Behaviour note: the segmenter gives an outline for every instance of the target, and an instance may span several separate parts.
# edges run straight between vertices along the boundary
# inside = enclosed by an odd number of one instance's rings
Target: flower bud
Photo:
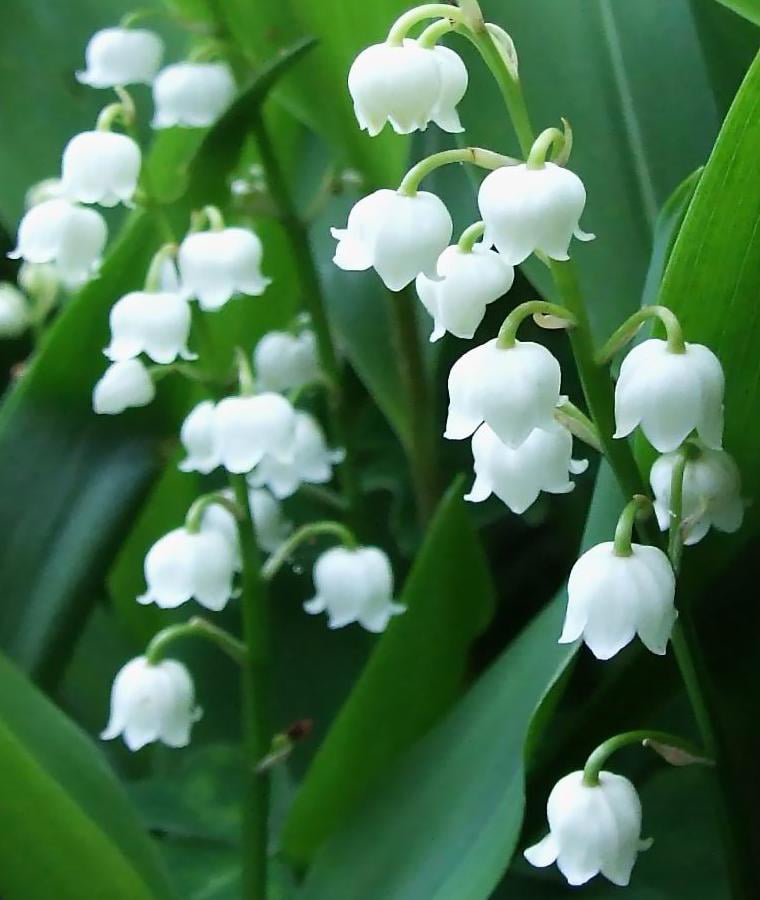
[[[684,545],[693,545],[702,540],[712,526],[722,532],[732,533],[740,529],[744,515],[744,504],[741,494],[741,481],[738,466],[726,451],[692,446],[684,468],[681,525]],[[655,497],[654,507],[660,529],[664,531],[670,529],[671,517],[671,491],[673,471],[680,459],[680,450],[660,456],[654,463],[650,472],[650,483]]]
[[[555,863],[570,885],[576,886],[584,884],[599,873],[616,885],[627,886],[639,852],[651,846],[651,840],[641,840],[642,809],[635,786],[625,777],[606,771],[599,772],[599,784],[592,786],[584,784],[582,771],[576,771],[562,778],[551,791],[547,805],[549,833],[542,841],[524,851],[525,858],[535,867],[545,867]]]
[[[206,127],[212,125],[231,103],[236,93],[236,85],[230,68],[224,63],[197,63],[183,62],[168,66],[157,75],[153,84],[153,95],[155,110],[152,126],[157,129],[175,126],[194,127]]]
[[[363,198],[355,204],[349,215],[346,229],[331,228],[332,236],[338,240],[333,262],[340,268],[349,271],[363,271],[373,266],[386,286],[393,291],[400,291],[422,272],[434,277],[436,262],[451,238],[453,226],[448,210],[436,195],[421,190],[409,197],[383,188]]]
[[[445,437],[451,439],[467,438],[485,421],[502,442],[512,449],[519,447],[535,428],[552,429],[554,422],[554,411],[559,401],[561,373],[559,363],[544,346],[531,342],[516,342],[513,347],[504,348],[494,339],[462,355],[452,368],[448,380],[450,400]]]
[[[568,477],[568,473],[579,474],[587,469],[587,461],[572,460],[572,437],[569,430],[556,423],[548,427],[534,429],[519,447],[511,448],[504,444],[485,423],[473,435],[472,446],[476,478],[471,491],[463,498],[472,502],[484,501],[494,492],[515,514],[521,514],[533,504],[541,491],[557,494],[569,493],[576,486]]]
[[[340,546],[329,549],[318,558],[314,568],[314,580],[316,595],[304,604],[304,609],[312,615],[327,611],[329,628],[336,629],[356,621],[367,630],[376,633],[384,631],[391,617],[405,611],[405,607],[393,602],[393,574],[387,555],[377,548],[371,547],[352,549]]]
[[[445,249],[437,261],[435,279],[423,274],[417,276],[416,289],[420,299],[434,321],[434,328],[430,338],[431,342],[440,339],[447,331],[460,338],[472,338],[483,318],[488,304],[502,297],[511,288],[514,278],[514,269],[505,263],[498,254],[482,245],[475,245],[471,251],[463,251],[456,244]]]
[[[53,300],[60,287],[60,279],[54,264],[48,263],[38,264],[23,262],[18,271],[17,281],[20,288],[33,298],[42,300],[46,302]]]
[[[30,315],[27,300],[23,293],[10,283],[0,283],[0,338],[16,338],[23,334],[30,325]]]
[[[271,331],[262,337],[255,348],[253,358],[257,383],[262,390],[282,392],[290,390],[296,390],[320,379],[320,371],[316,340],[313,332],[306,330],[297,335],[279,331]]]
[[[114,362],[135,358],[143,352],[158,364],[170,364],[180,357],[186,360],[196,359],[196,355],[188,350],[187,343],[191,326],[191,313],[188,301],[176,293],[166,292],[137,291],[124,295],[111,309],[110,316],[111,342],[103,353]]]
[[[686,343],[683,354],[670,350],[665,340],[649,339],[634,347],[623,360],[615,392],[616,438],[626,437],[639,425],[651,444],[661,453],[676,450],[695,429],[707,448],[719,450],[722,445],[724,376],[720,361],[706,346]]]
[[[202,710],[195,705],[192,679],[186,667],[178,661],[166,659],[151,664],[143,655],[127,663],[117,674],[112,687],[110,717],[107,727],[100,735],[103,740],[110,740],[122,734],[128,749],[135,751],[157,740],[171,747],[183,747],[189,743],[192,725],[202,716]]]
[[[79,287],[92,275],[98,264],[107,239],[106,223],[97,211],[75,205],[64,199],[51,199],[32,207],[24,216],[19,226],[17,248],[8,255],[15,259],[21,258],[31,263],[55,263],[56,269],[62,280],[69,289]]]
[[[77,80],[94,88],[108,88],[139,83],[150,84],[159,68],[164,49],[161,39],[149,30],[114,27],[98,31],[91,37],[85,52],[86,70],[76,73]]]
[[[295,411],[286,399],[275,393],[263,393],[255,396],[227,397],[216,405],[212,426],[213,444],[221,465],[229,472],[240,474],[250,472],[267,454],[284,462],[292,461],[294,454],[294,441],[296,422]]]
[[[250,489],[249,494],[249,501],[256,531],[257,542],[262,550],[268,553],[275,553],[293,530],[293,524],[284,516],[281,504],[266,489]]]
[[[239,529],[237,520],[228,507],[220,503],[211,502],[204,507],[201,518],[200,527],[202,532],[215,531],[224,537],[233,552],[234,566],[234,572],[242,571],[242,561]],[[234,492],[228,488],[219,493],[230,501],[234,502]]]
[[[605,660],[611,658],[630,642],[637,633],[648,650],[663,656],[677,616],[674,606],[675,578],[668,558],[659,548],[632,543],[631,555],[616,555],[613,542],[605,542],[592,547],[577,560],[570,573],[568,584],[568,605],[560,643],[570,643],[581,637],[598,659]]]
[[[255,233],[245,228],[231,227],[220,230],[192,233],[183,240],[178,253],[178,263],[182,287],[187,296],[197,298],[201,307],[206,310],[220,309],[236,292],[257,296],[262,294],[272,280],[262,275],[261,266],[263,251],[261,241]]]
[[[108,131],[91,131],[78,134],[69,141],[63,153],[62,166],[62,192],[71,199],[85,203],[97,203],[105,207],[112,207],[121,202],[129,206],[135,194],[141,163],[141,152],[137,143],[128,136]]]
[[[581,240],[591,240],[593,236],[584,233],[579,226],[579,220],[585,206],[586,194],[583,184],[576,174],[552,163],[545,163],[539,168],[528,168],[525,164],[502,167],[488,174],[481,184],[477,201],[485,226],[484,243],[488,246],[494,245],[507,263],[517,265],[537,250],[556,260],[567,260],[570,241],[573,236]]]
[[[96,384],[93,391],[93,410],[99,414],[118,414],[131,407],[141,407],[150,404],[155,396],[155,386],[144,364],[138,359],[130,359],[113,363]]]
[[[206,475],[220,464],[219,457],[214,439],[214,419],[215,405],[213,401],[205,400],[195,406],[185,419],[181,428],[180,435],[181,442],[186,452],[186,458],[179,463],[179,470],[186,472],[196,471]]]

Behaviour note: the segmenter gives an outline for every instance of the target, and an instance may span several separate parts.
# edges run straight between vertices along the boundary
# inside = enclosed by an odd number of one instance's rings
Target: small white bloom
[[[27,300],[24,294],[13,285],[9,283],[0,283],[0,338],[15,338],[24,333],[30,324],[30,314]]]
[[[180,436],[181,442],[186,452],[186,458],[179,463],[179,469],[185,472],[196,471],[206,475],[221,464],[214,438],[214,421],[215,405],[213,401],[205,400],[195,406],[185,419],[181,428]]]
[[[552,163],[545,163],[541,168],[530,169],[524,164],[502,167],[488,174],[481,184],[478,199],[481,215],[486,227],[484,242],[489,246],[494,245],[507,263],[515,265],[523,261],[533,252],[538,250],[555,260],[567,260],[570,241],[573,236],[582,240],[590,240],[594,236],[584,233],[578,225],[586,201],[586,193],[582,182],[573,172]]]
[[[141,407],[150,404],[155,396],[155,386],[144,364],[138,359],[130,359],[111,364],[93,389],[93,410],[99,414],[118,414],[131,407]]]
[[[627,886],[639,852],[650,848],[652,840],[641,840],[642,809],[638,794],[633,784],[625,777],[606,771],[599,772],[599,785],[589,787],[583,783],[583,772],[576,771],[562,778],[552,790],[547,803],[549,834],[540,842],[524,851],[525,858],[535,867],[545,867],[555,863],[570,885],[582,885],[599,873],[618,886]]]
[[[50,177],[35,183],[28,188],[25,195],[24,205],[27,210],[34,206],[51,199],[58,199],[63,197],[63,191],[61,179]]]
[[[677,615],[674,605],[675,579],[668,557],[658,548],[633,543],[630,556],[617,556],[612,541],[596,545],[584,553],[573,566],[568,580],[568,604],[560,643],[570,643],[581,637],[598,659],[605,660],[611,658],[630,642],[637,634],[648,649],[655,654],[664,655]]]
[[[450,241],[453,229],[451,217],[443,202],[434,194],[420,191],[412,196],[404,196],[393,190],[381,189],[359,200],[350,212],[346,229],[331,228],[331,233],[338,241],[333,262],[340,268],[349,271],[361,271],[374,267],[386,286],[393,291],[400,291],[422,272],[434,276],[437,259]]]
[[[183,62],[168,66],[157,75],[153,84],[153,94],[155,110],[152,126],[157,129],[175,126],[194,127],[206,127],[212,125],[227,108],[235,97],[236,85],[230,68],[225,63],[197,63]]]
[[[137,143],[129,136],[108,131],[89,131],[78,134],[69,141],[64,151],[62,161],[62,192],[71,199],[85,203],[97,203],[105,207],[112,207],[121,202],[129,206],[134,196],[141,166],[141,152]]]
[[[261,241],[255,233],[245,228],[230,227],[217,231],[198,232],[189,235],[183,240],[178,253],[179,272],[183,289],[188,296],[197,298],[202,308],[206,310],[220,309],[236,292],[257,296],[262,294],[272,280],[262,275],[261,266],[263,251]]]
[[[215,531],[222,535],[227,541],[233,552],[234,570],[239,572],[242,568],[242,561],[240,545],[240,537],[238,523],[231,510],[221,503],[212,502],[204,507],[201,518],[200,527],[202,532]],[[230,489],[219,492],[228,499],[234,502],[234,494]]]
[[[440,90],[430,117],[441,129],[450,133],[460,133],[464,131],[456,106],[464,96],[468,85],[468,72],[462,60],[456,52],[443,45],[437,45],[427,51],[432,53],[437,64],[440,78]]]
[[[268,553],[274,553],[288,537],[293,529],[293,524],[284,516],[281,505],[266,489],[250,489],[249,494],[249,501],[256,531],[257,541],[262,550]]]
[[[523,443],[516,448],[510,448],[501,441],[488,425],[484,424],[475,432],[472,440],[475,474],[475,481],[469,494],[463,499],[475,502],[484,501],[494,492],[515,514],[521,514],[533,504],[541,491],[557,494],[567,493],[574,489],[574,483],[569,480],[568,473],[579,474],[587,469],[587,461],[572,460],[572,434],[557,422],[552,425],[533,429]]]
[[[54,263],[63,283],[72,288],[80,286],[92,275],[98,264],[107,239],[107,229],[103,217],[95,210],[75,205],[64,199],[51,199],[32,207],[24,216],[19,226],[17,247],[9,256],[16,259],[21,258],[32,263]]]
[[[159,741],[170,747],[185,747],[189,742],[192,725],[201,717],[202,710],[195,705],[193,682],[187,668],[176,660],[164,659],[152,664],[143,655],[130,661],[117,673],[112,687],[110,717],[107,727],[100,735],[103,740],[110,740],[122,735],[128,748],[135,751],[152,742]]]
[[[695,429],[705,445],[714,450],[722,447],[724,376],[719,359],[706,346],[686,343],[685,353],[673,353],[665,340],[649,339],[634,347],[623,360],[615,392],[616,438],[626,437],[639,425],[651,444],[661,453],[675,451]]]
[[[254,487],[266,487],[279,499],[283,499],[293,494],[302,483],[319,484],[330,482],[332,475],[332,465],[343,458],[343,452],[330,450],[327,446],[324,434],[318,422],[308,413],[297,411],[293,441],[293,457],[287,460],[268,455],[264,456],[249,476],[249,483]]]
[[[264,335],[255,348],[253,358],[257,383],[261,389],[281,392],[300,388],[318,380],[320,376],[320,369],[315,335],[312,331],[306,330],[297,335],[286,332],[272,331]]]
[[[215,408],[212,427],[214,448],[220,463],[229,472],[240,474],[250,472],[267,454],[285,463],[293,460],[296,418],[294,409],[286,399],[276,393],[263,393],[253,396],[224,398]]]
[[[148,591],[137,599],[140,604],[154,603],[161,608],[175,608],[193,598],[200,604],[210,610],[218,611],[224,608],[233,594],[233,580],[236,567],[235,549],[227,535],[213,528],[202,529],[197,532],[190,532],[183,526],[166,534],[153,545],[146,556],[144,568]]]
[[[119,361],[134,358],[143,352],[158,364],[170,364],[180,357],[186,360],[198,358],[187,347],[191,324],[191,313],[188,301],[178,294],[166,292],[136,291],[125,295],[111,308],[110,317],[111,341],[104,353],[110,360]]]
[[[737,531],[742,525],[744,514],[744,504],[741,494],[741,481],[738,467],[730,455],[724,451],[699,446],[696,457],[688,457],[684,470],[682,506],[682,525],[684,544],[693,545],[702,540],[711,527],[729,533]],[[655,497],[654,507],[660,529],[664,531],[670,528],[671,487],[674,468],[680,459],[680,451],[675,451],[659,457],[654,463],[650,472],[650,483]]]
[[[462,251],[456,244],[445,249],[437,261],[435,279],[423,274],[417,276],[416,289],[420,299],[435,323],[430,340],[435,341],[441,338],[447,331],[460,338],[471,338],[484,317],[487,305],[503,296],[511,288],[514,278],[514,269],[505,263],[499,255],[481,244],[473,247],[471,252]]]
[[[558,361],[546,348],[538,343],[517,341],[512,348],[501,348],[494,339],[465,353],[452,367],[448,381],[450,401],[445,437],[451,439],[467,438],[485,421],[501,440],[511,448],[519,447],[535,428],[553,428],[554,411],[559,401],[561,372]]]
[[[351,549],[339,546],[329,549],[317,559],[314,569],[315,596],[304,604],[304,609],[311,614],[328,613],[328,627],[336,629],[355,621],[367,630],[376,633],[384,631],[391,617],[405,611],[405,607],[393,602],[393,575],[389,560],[384,552],[374,547]]]
[[[98,31],[91,37],[85,52],[86,70],[77,72],[76,77],[81,82],[95,88],[108,88],[139,83],[150,84],[159,68],[164,49],[162,40],[155,34],[149,30],[114,27]]]

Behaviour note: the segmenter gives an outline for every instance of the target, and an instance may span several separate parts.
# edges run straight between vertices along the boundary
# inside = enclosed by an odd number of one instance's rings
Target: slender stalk
[[[644,517],[651,512],[652,504],[648,497],[637,493],[626,506],[620,516],[616,528],[614,539],[614,552],[616,556],[629,557],[632,553],[632,536],[633,528],[637,518]]]
[[[272,579],[300,545],[306,541],[322,535],[330,535],[336,537],[348,548],[355,549],[358,545],[355,537],[349,529],[339,522],[323,520],[305,525],[298,529],[284,542],[280,546],[267,561],[262,568],[262,577],[267,581]]]
[[[688,458],[686,448],[681,448],[678,459],[674,465],[671,478],[669,534],[668,545],[668,554],[675,572],[679,572],[683,543],[683,492],[685,471]]]
[[[145,656],[149,662],[156,663],[163,657],[168,647],[177,640],[189,637],[201,637],[213,643],[241,666],[245,664],[246,656],[246,649],[244,644],[232,635],[202,617],[193,617],[186,622],[166,627],[157,633],[151,640],[146,649]]]
[[[492,170],[515,164],[519,161],[483,148],[475,147],[467,147],[441,151],[424,158],[414,165],[405,175],[398,188],[398,193],[407,196],[412,196],[416,193],[420,183],[425,177],[440,167],[454,163],[468,163],[485,169]]]
[[[410,30],[421,21],[434,18],[446,18],[452,21],[463,21],[464,17],[461,11],[456,7],[440,3],[436,4],[432,3],[416,7],[401,15],[392,25],[387,38],[387,43],[391,45],[400,46]]]
[[[598,352],[596,356],[597,363],[601,365],[612,359],[616,353],[632,339],[645,321],[651,318],[658,318],[664,326],[666,333],[669,352],[680,354],[685,352],[685,345],[682,329],[679,321],[675,314],[667,307],[659,305],[651,305],[642,308],[628,318],[623,324],[619,326]]]
[[[549,316],[558,321],[564,322],[564,328],[569,329],[575,326],[576,322],[575,318],[569,310],[555,304],[540,300],[522,302],[508,314],[499,330],[497,338],[497,345],[504,349],[513,348],[516,342],[516,332],[525,318],[532,316]]]
[[[679,737],[666,732],[646,730],[636,730],[613,736],[602,743],[589,755],[584,767],[583,783],[590,787],[598,785],[600,772],[610,756],[618,750],[631,744],[638,743],[645,746],[651,742],[682,750],[696,761],[709,762],[705,760],[700,751],[689,742]]]
[[[472,252],[475,243],[483,237],[485,229],[485,224],[481,221],[477,221],[466,228],[462,233],[458,242],[459,249],[463,252]]]
[[[598,452],[602,453],[602,447],[597,428],[591,419],[566,398],[562,398],[560,403],[556,408],[554,412],[555,419],[572,433],[576,437]]]

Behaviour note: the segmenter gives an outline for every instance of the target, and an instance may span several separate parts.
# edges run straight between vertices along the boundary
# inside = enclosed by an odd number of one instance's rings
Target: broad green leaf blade
[[[321,747],[297,796],[282,833],[282,847],[291,858],[304,862],[359,803],[370,786],[396,757],[435,723],[460,692],[470,647],[489,619],[493,604],[493,590],[483,551],[461,499],[462,485],[458,479],[443,499],[399,600],[408,610],[392,622],[375,649],[359,679]]]
[[[364,802],[317,854],[298,900],[330,900],[337,897],[360,897],[367,900],[487,900],[510,861],[521,829],[524,800],[524,746],[536,716],[541,727],[544,702],[553,703],[551,690],[572,660],[576,647],[556,644],[565,611],[564,591],[532,621],[439,726],[421,740],[383,775]],[[584,547],[610,537],[623,501],[609,470],[604,466],[599,477],[584,541]]]
[[[719,0],[723,5],[752,22],[756,25],[760,25],[760,2],[757,0]]]
[[[154,845],[146,835],[122,790],[102,757],[87,738],[28,682],[7,660],[0,656],[0,767],[3,773],[3,789],[0,798],[0,813],[5,824],[0,839],[0,892],[5,900],[81,900],[85,897],[107,897],[116,900],[161,900],[172,896]]]

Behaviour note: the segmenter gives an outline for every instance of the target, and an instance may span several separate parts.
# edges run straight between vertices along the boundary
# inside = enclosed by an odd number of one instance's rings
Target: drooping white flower
[[[152,742],[159,741],[170,747],[183,747],[189,743],[192,725],[202,716],[202,710],[195,704],[193,683],[187,668],[176,660],[164,659],[152,664],[143,655],[127,663],[117,674],[112,687],[110,717],[107,727],[100,735],[103,740],[110,740],[122,735],[125,743],[132,752]]]
[[[221,464],[214,438],[214,424],[215,402],[206,400],[197,404],[184,420],[180,433],[181,442],[186,452],[186,458],[179,463],[179,470],[186,472],[194,471],[207,474]]]
[[[500,440],[488,425],[482,424],[472,438],[475,474],[475,481],[471,490],[463,499],[475,502],[484,501],[494,492],[515,514],[521,514],[533,504],[541,491],[557,494],[568,493],[576,487],[567,474],[579,474],[587,468],[587,461],[572,460],[572,434],[557,422],[549,426],[533,429],[524,442],[516,448],[510,448]]]
[[[579,220],[585,206],[586,194],[582,181],[571,171],[548,162],[539,168],[531,169],[524,164],[502,167],[488,174],[481,184],[477,201],[485,226],[484,243],[489,246],[494,245],[508,264],[517,265],[538,249],[554,260],[568,260],[568,247],[573,236],[581,240],[590,240],[594,236],[584,233],[579,226]]]
[[[80,286],[92,275],[98,264],[107,238],[107,229],[104,219],[97,211],[73,204],[63,199],[52,199],[35,205],[25,214],[19,226],[17,248],[8,255],[16,259],[21,258],[32,263],[55,263],[56,269],[64,283],[71,288]]]
[[[257,296],[262,294],[272,280],[262,275],[261,266],[263,251],[261,241],[255,233],[246,228],[231,227],[220,230],[192,233],[185,238],[179,248],[178,257],[179,272],[183,289],[188,296],[197,298],[202,309],[213,310],[220,308],[237,292]]]
[[[340,268],[349,271],[361,271],[374,267],[386,286],[393,291],[400,291],[422,272],[434,277],[436,261],[451,239],[453,227],[449,213],[442,201],[432,193],[420,191],[409,197],[392,190],[381,189],[363,198],[352,207],[346,229],[331,228],[331,233],[338,241],[333,262]]]
[[[281,392],[300,388],[318,380],[320,376],[319,360],[315,335],[312,331],[306,330],[297,335],[280,331],[271,331],[264,335],[255,347],[253,359],[257,382],[261,389]]]
[[[294,444],[296,425],[295,411],[286,399],[276,393],[264,393],[253,396],[228,397],[219,402],[215,408],[212,429],[214,451],[217,455],[220,463],[229,472],[240,474],[248,473],[268,455],[285,462],[292,460],[295,452]]]
[[[155,396],[155,386],[144,364],[138,359],[129,359],[111,364],[93,388],[93,410],[99,414],[118,414],[131,407],[140,407],[150,404]]]
[[[417,275],[416,289],[421,301],[435,322],[430,340],[435,341],[441,338],[447,331],[460,338],[471,338],[484,317],[487,305],[503,296],[511,288],[514,278],[514,269],[505,263],[498,254],[482,245],[475,245],[470,252],[461,250],[456,244],[445,249],[436,263],[436,277],[432,278],[425,274]]]
[[[86,69],[76,73],[77,80],[94,88],[108,88],[140,83],[150,84],[159,68],[164,49],[162,40],[154,33],[148,30],[113,27],[98,31],[91,38],[85,51]]]
[[[456,52],[443,45],[436,45],[428,51],[432,53],[437,64],[440,78],[440,88],[438,96],[431,112],[430,119],[442,129],[450,133],[460,133],[464,130],[456,107],[465,94],[468,84],[468,72],[462,60]]]
[[[113,207],[120,202],[130,205],[135,193],[141,165],[141,152],[137,143],[129,136],[108,131],[87,131],[74,136],[67,144],[62,157],[62,191],[69,199],[85,203],[96,203],[106,207]]]
[[[328,626],[334,630],[356,621],[367,630],[376,633],[384,631],[391,617],[405,611],[405,607],[393,602],[393,575],[389,560],[384,552],[374,546],[351,549],[344,547],[332,547],[317,559],[314,569],[315,596],[304,604],[304,609],[311,614],[318,614],[326,611],[328,615]]]
[[[517,341],[512,348],[501,348],[494,339],[465,353],[452,367],[448,381],[450,401],[445,437],[451,439],[467,438],[485,421],[503,443],[512,448],[518,448],[535,428],[552,429],[554,421],[554,411],[559,401],[561,372],[558,361],[546,348],[538,343]]]
[[[598,659],[605,660],[611,658],[630,642],[637,633],[648,650],[659,655],[665,654],[677,613],[674,606],[675,579],[668,557],[658,548],[634,543],[629,556],[616,555],[612,541],[596,545],[584,553],[573,566],[568,580],[568,605],[560,643],[570,643],[581,637]]]
[[[211,527],[193,533],[184,526],[171,531],[159,539],[151,548],[146,557],[144,567],[147,589],[146,593],[137,598],[140,604],[154,603],[161,608],[174,608],[194,598],[198,603],[210,610],[218,611],[224,608],[233,594],[233,580],[237,562],[235,550],[227,535]]]
[[[268,491],[264,489],[250,489],[249,494],[249,501],[256,531],[257,542],[262,550],[268,553],[275,553],[293,530],[293,524],[284,515],[280,502]]]
[[[292,495],[302,483],[313,484],[322,484],[330,481],[332,476],[332,466],[343,458],[342,451],[333,451],[328,448],[324,434],[318,422],[308,413],[297,411],[293,441],[293,456],[286,460],[269,455],[265,455],[250,474],[248,480],[253,487],[267,487],[276,498],[283,499]]]
[[[703,345],[686,343],[683,354],[670,351],[666,340],[649,339],[634,347],[623,360],[615,392],[616,438],[626,437],[639,425],[651,444],[661,453],[673,451],[695,430],[704,444],[711,449],[722,449],[724,376],[721,364],[713,352]]]
[[[180,357],[186,360],[198,358],[187,347],[191,324],[191,314],[188,301],[178,294],[164,291],[135,291],[125,295],[112,307],[110,315],[111,342],[104,352],[110,360],[119,361],[134,358],[143,352],[158,364],[168,364]]]
[[[204,507],[200,522],[200,528],[203,532],[214,530],[223,536],[233,550],[234,566],[235,571],[241,571],[242,567],[239,527],[235,516],[228,507],[220,503],[212,502]],[[230,489],[219,492],[227,499],[234,503],[234,494]]]
[[[547,805],[549,833],[542,841],[524,851],[525,858],[535,867],[545,867],[555,863],[570,885],[576,886],[584,884],[599,873],[616,885],[628,885],[638,853],[649,848],[653,841],[641,839],[642,810],[638,794],[633,784],[625,777],[606,771],[599,772],[599,785],[590,786],[583,783],[583,772],[576,771],[562,778],[551,791]]]
[[[729,533],[737,531],[743,522],[745,505],[741,493],[741,480],[739,470],[732,457],[724,451],[701,446],[693,449],[686,462],[683,478],[682,515],[682,532],[684,545],[693,545],[702,540],[711,527]],[[676,451],[659,457],[654,463],[650,472],[650,482],[654,496],[654,507],[660,529],[664,531],[670,528],[671,491],[673,471],[680,458],[680,452]]]
[[[30,325],[30,313],[28,303],[24,294],[13,285],[9,283],[0,283],[0,338],[15,338],[24,333]]]
[[[225,63],[200,63],[182,62],[168,66],[158,73],[153,83],[153,95],[155,110],[152,126],[157,129],[175,126],[194,127],[206,127],[212,125],[227,108],[235,97],[236,87],[231,70]]]

